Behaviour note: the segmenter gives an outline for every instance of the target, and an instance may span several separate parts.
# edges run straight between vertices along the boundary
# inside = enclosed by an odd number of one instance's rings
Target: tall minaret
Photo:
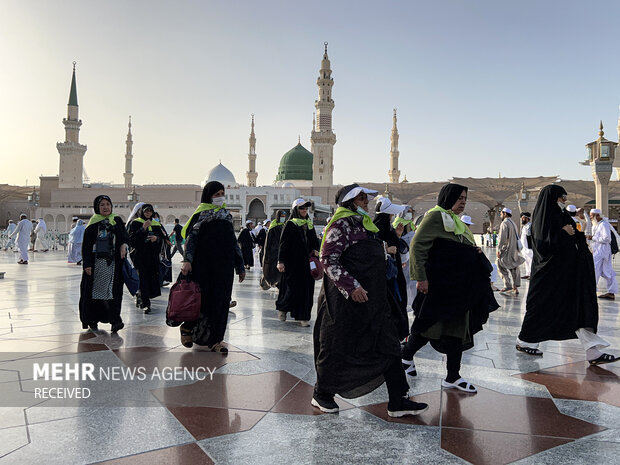
[[[131,116],[129,116],[128,131],[126,142],[125,166],[124,179],[124,188],[131,188],[133,184],[132,183],[133,174],[132,171],[132,162],[133,156],[132,149],[133,143],[131,129]]]
[[[311,151],[313,154],[313,186],[333,186],[333,147],[336,142],[336,136],[332,129],[332,112],[335,105],[331,97],[334,80],[331,77],[331,72],[330,63],[327,52],[327,42],[324,42],[325,49],[317,82],[318,90],[318,98],[315,102],[317,117],[316,123],[311,134]]]
[[[256,139],[254,129],[254,114],[252,114],[251,125],[251,131],[249,141],[249,152],[248,156],[249,162],[249,171],[246,173],[247,177],[248,187],[256,187],[257,174],[256,169]]]
[[[59,176],[59,188],[83,188],[83,158],[88,146],[79,144],[79,132],[82,122],[79,118],[75,69],[76,62],[73,62],[73,70],[69,100],[67,118],[63,118],[63,124],[65,127],[65,141],[61,143],[56,144],[60,157]]]
[[[388,173],[390,183],[399,183],[400,172],[398,169],[398,163],[399,155],[398,144],[399,136],[397,128],[397,118],[396,109],[394,109],[393,118],[393,125],[390,138],[391,143],[390,158],[390,169]]]

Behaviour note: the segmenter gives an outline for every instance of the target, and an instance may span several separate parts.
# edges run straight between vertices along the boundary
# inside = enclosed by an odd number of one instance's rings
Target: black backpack
[[[614,255],[619,252],[618,244],[615,233],[614,232],[610,230],[611,236],[611,242],[610,244],[611,248],[611,252],[613,256]]]

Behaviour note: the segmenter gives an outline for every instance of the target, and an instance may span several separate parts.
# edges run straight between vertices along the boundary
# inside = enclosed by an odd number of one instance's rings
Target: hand
[[[417,281],[416,285],[416,289],[420,292],[424,294],[427,294],[428,292],[428,280],[423,280],[425,281]]]
[[[120,250],[120,257],[121,259],[125,259],[127,255],[127,244],[122,244]]]
[[[285,265],[282,263],[278,263],[277,266],[278,271],[283,272],[281,273],[285,272]]]
[[[243,282],[245,278],[246,274],[244,271],[243,273],[239,274],[239,283]]]
[[[156,242],[158,239],[158,237],[156,236],[150,236],[146,239],[152,242]]]
[[[496,253],[497,258],[500,258],[500,254],[499,249]]]
[[[192,267],[190,262],[183,262],[181,269],[181,273],[185,276],[192,271]]]
[[[351,299],[355,302],[361,303],[369,301],[368,300],[368,294],[366,290],[364,290],[361,286],[357,288],[350,294]]]
[[[92,274],[92,268],[90,267],[88,267],[84,269],[85,273],[89,276],[93,275]]]
[[[319,257],[319,252],[317,250],[313,250],[311,253],[312,256]]]
[[[478,252],[478,253],[482,253],[482,249],[480,247],[476,247],[476,248]]]
[[[404,230],[404,225],[405,224],[401,223],[399,224],[398,224],[395,230],[396,233],[399,238],[401,237]]]
[[[146,220],[143,225],[143,229],[147,230],[151,225],[152,224],[151,220]]]
[[[567,224],[565,225],[564,225],[562,229],[567,232],[571,236],[575,234],[574,226]]]
[[[397,247],[395,246],[394,246],[387,247],[387,253],[392,254],[396,254],[397,252]]]

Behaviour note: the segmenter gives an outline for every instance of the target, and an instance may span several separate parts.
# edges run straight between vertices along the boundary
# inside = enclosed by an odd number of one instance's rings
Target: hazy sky
[[[577,164],[586,158],[584,144],[596,139],[601,118],[609,139],[616,141],[620,99],[620,61],[618,57],[620,5],[617,1],[453,1],[254,1],[128,1],[0,0],[0,135],[0,183],[31,184],[41,175],[57,175],[59,158],[55,143],[64,139],[62,120],[66,115],[72,64],[76,60],[82,143],[88,145],[84,165],[92,181],[122,181],[128,115],[132,115],[134,140],[134,183],[200,183],[220,158],[240,182],[246,182],[250,114],[256,114],[258,184],[272,184],[282,155],[297,144],[297,137],[308,150],[323,42],[328,40],[334,80],[335,182],[387,181],[393,107],[398,108],[400,171],[411,181],[429,181],[460,177],[561,175],[564,179],[591,179],[590,169]]]

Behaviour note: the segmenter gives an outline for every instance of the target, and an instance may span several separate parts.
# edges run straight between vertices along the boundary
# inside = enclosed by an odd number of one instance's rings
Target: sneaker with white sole
[[[311,405],[318,408],[323,412],[328,413],[335,413],[339,412],[339,406],[335,401],[333,395],[325,394],[320,394],[315,392],[311,401]]]
[[[415,402],[405,397],[398,400],[400,401],[394,402],[390,401],[388,404],[388,414],[390,417],[397,418],[405,416],[412,416],[420,414],[424,412],[428,409],[428,404],[425,403]]]
[[[298,322],[299,326],[303,327],[307,327],[311,325],[310,324],[308,320],[299,320]]]

